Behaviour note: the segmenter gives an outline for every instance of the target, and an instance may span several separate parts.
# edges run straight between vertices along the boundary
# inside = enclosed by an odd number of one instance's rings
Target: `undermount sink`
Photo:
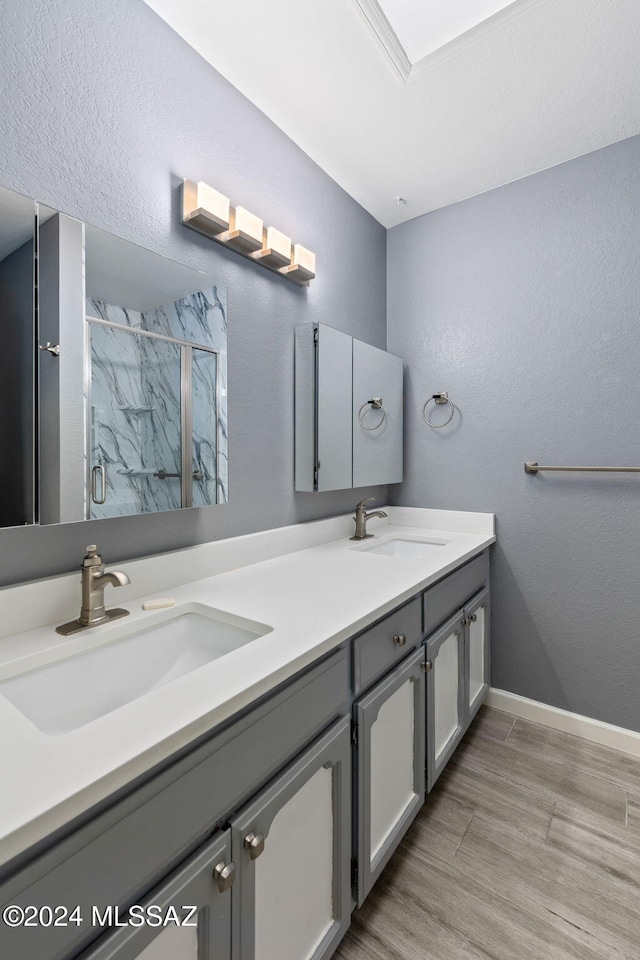
[[[153,625],[147,620],[120,624],[110,632],[108,641],[96,648],[0,682],[0,693],[43,733],[54,736],[68,733],[112,712],[144,695],[210,663],[270,632],[271,627],[192,602],[154,616]]]
[[[358,549],[369,554],[405,559],[425,559],[436,555],[441,547],[451,542],[443,539],[398,536],[385,539],[377,543],[362,545]]]

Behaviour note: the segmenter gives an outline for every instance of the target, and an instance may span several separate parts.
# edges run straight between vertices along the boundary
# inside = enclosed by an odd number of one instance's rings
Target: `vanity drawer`
[[[428,635],[458,609],[462,607],[469,598],[476,593],[488,582],[489,568],[489,558],[488,551],[485,552],[454,572],[426,591],[423,597],[424,611],[424,634]]]
[[[179,863],[337,717],[348,713],[348,655],[341,649],[211,739],[87,824],[0,886],[0,912],[4,905],[78,907],[83,921],[80,926],[0,928],[0,957],[15,960],[60,960],[86,946],[104,930],[91,925],[92,907],[130,906]]]
[[[354,691],[356,695],[364,690],[396,664],[421,641],[421,602],[418,596],[390,614],[356,638],[353,642]],[[393,638],[405,638],[399,642]]]

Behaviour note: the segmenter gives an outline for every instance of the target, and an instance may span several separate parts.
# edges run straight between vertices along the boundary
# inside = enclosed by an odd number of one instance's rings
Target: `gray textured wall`
[[[279,130],[184,43],[140,0],[50,0],[6,0],[0,12],[0,183],[212,275],[229,286],[229,346],[230,503],[221,507],[38,529],[0,530],[0,584],[66,571],[79,564],[85,544],[97,540],[107,560],[121,559],[347,511],[365,493],[386,499],[386,488],[318,495],[293,493],[293,327],[300,322],[324,321],[377,346],[386,346],[385,231]],[[318,277],[308,289],[298,288],[183,228],[179,223],[178,185],[184,177],[208,182],[317,253]]]
[[[493,682],[496,687],[639,731],[640,623],[637,598],[640,575],[640,476],[523,474],[525,459],[549,464],[640,465],[640,138],[635,138],[395,228],[388,234],[388,349],[410,360],[406,416],[406,483],[391,491],[392,503],[496,512],[499,524],[493,576],[494,589]],[[435,390],[448,390],[460,410],[448,428],[433,431],[421,421],[421,403]]]

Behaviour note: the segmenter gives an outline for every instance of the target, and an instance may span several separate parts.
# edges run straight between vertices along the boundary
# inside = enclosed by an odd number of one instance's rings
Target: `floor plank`
[[[640,948],[640,760],[516,718],[499,710],[483,708],[362,908],[354,913],[352,926],[335,956],[336,960],[639,960]]]

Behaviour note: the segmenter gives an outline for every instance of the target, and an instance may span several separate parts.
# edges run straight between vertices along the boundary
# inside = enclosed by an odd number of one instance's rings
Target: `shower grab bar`
[[[524,468],[526,473],[536,473],[540,471],[582,472],[587,472],[640,473],[640,467],[584,466],[552,466],[540,465],[534,461],[532,462],[525,462]]]

